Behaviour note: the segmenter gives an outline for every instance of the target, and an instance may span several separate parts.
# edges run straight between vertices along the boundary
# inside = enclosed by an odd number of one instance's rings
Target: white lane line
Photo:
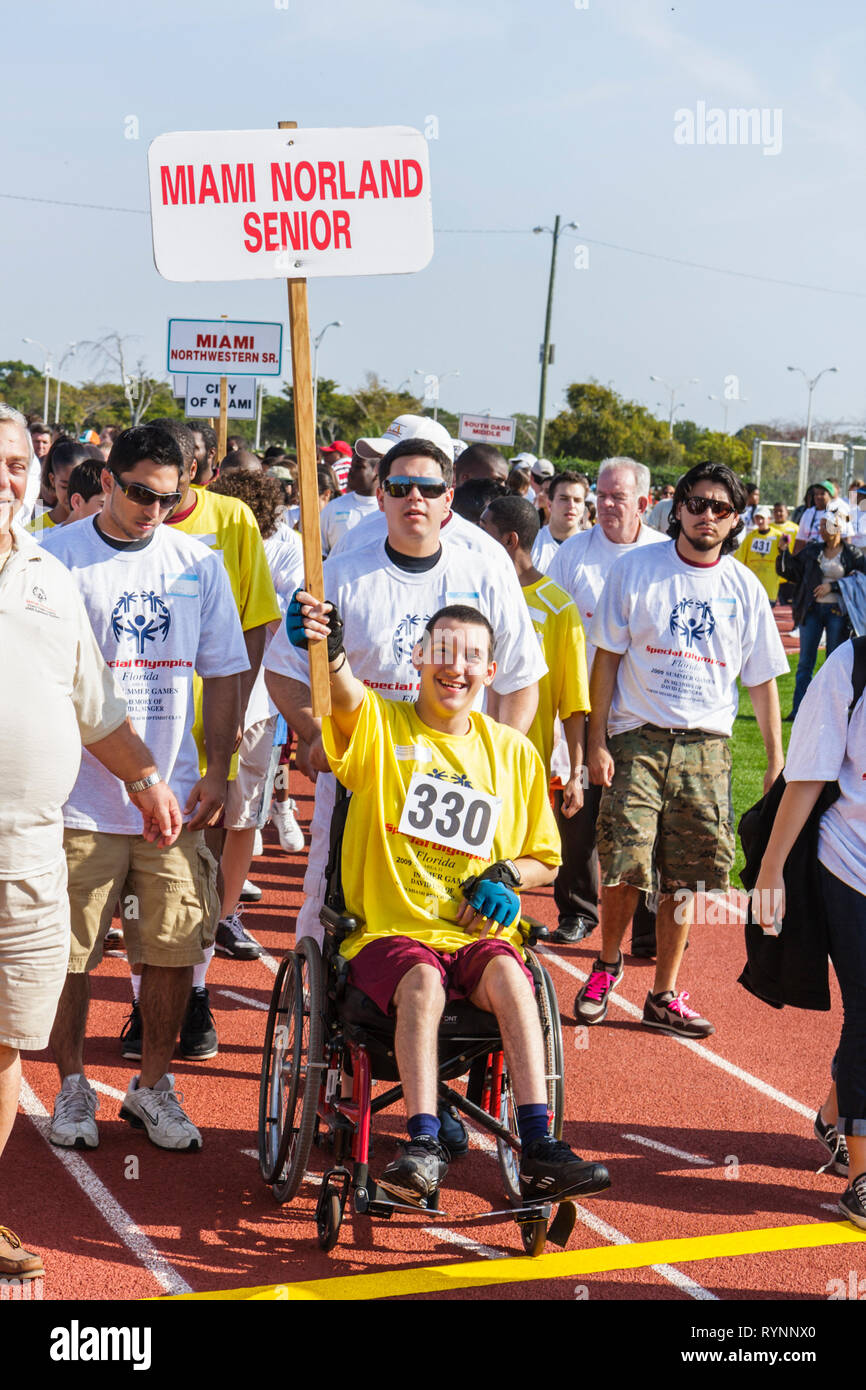
[[[705,1288],[673,1266],[666,1264],[658,1264],[650,1267],[667,1281],[698,1301],[720,1301],[717,1295]],[[630,1238],[576,1202],[575,1205],[578,1219],[590,1229],[616,1246],[634,1243]]]
[[[434,1225],[423,1229],[424,1233],[450,1244],[458,1246],[466,1251],[487,1259],[498,1260],[511,1257],[511,1252],[505,1252],[483,1245],[460,1233],[450,1229]]]
[[[87,1077],[88,1081],[92,1089],[121,1101],[125,1099],[126,1093],[103,1082]]]
[[[220,995],[229,998],[253,1008],[265,1011],[269,1010],[269,1003],[261,1001],[252,997],[246,995],[229,989],[219,988],[215,992]]]
[[[763,1095],[774,1100],[813,1122],[816,1108],[805,1105],[732,1063],[722,1056],[711,1051],[696,1040],[667,1035],[675,1043],[690,1049],[705,1060],[757,1090]],[[588,979],[588,975],[546,948],[541,947],[540,952],[544,957],[583,983]],[[642,1020],[643,1010],[613,991],[609,1000],[633,1018]]]
[[[826,1210],[838,1215],[840,1210],[838,1203],[821,1203],[821,1209]]]
[[[667,1155],[682,1159],[695,1165],[713,1167],[717,1166],[715,1162],[703,1156],[696,1155],[664,1144],[644,1136],[628,1133],[622,1133],[622,1138],[658,1151]]]
[[[46,1143],[50,1151],[66,1169],[99,1212],[101,1216],[139,1263],[143,1265],[166,1293],[176,1294],[193,1292],[192,1288],[155,1247],[91,1169],[79,1153],[52,1145],[48,1139],[50,1115],[27,1082],[22,1079],[20,1101],[22,1108]]]

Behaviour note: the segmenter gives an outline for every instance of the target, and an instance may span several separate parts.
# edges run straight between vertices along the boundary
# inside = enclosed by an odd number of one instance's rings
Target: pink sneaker
[[[642,1021],[644,1026],[677,1036],[691,1038],[703,1038],[715,1033],[715,1026],[686,1003],[690,996],[686,990],[675,996],[672,990],[659,995],[647,994]]]
[[[599,959],[595,960],[588,980],[576,996],[574,1008],[578,1023],[589,1025],[601,1022],[606,1017],[610,993],[623,975],[624,969],[623,958],[620,951],[615,967]]]

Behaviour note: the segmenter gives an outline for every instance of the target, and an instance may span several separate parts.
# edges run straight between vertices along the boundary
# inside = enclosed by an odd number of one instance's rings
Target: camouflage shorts
[[[671,892],[679,888],[726,890],[735,850],[731,796],[731,756],[729,739],[699,731],[672,732],[646,725],[609,738],[609,747],[615,766],[612,786],[603,790],[597,828],[597,845],[603,885],[629,884],[645,891]]]

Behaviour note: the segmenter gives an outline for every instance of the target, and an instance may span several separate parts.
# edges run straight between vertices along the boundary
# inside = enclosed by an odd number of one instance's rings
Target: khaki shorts
[[[726,891],[735,851],[730,779],[731,759],[729,739],[701,731],[672,731],[645,726],[609,737],[609,747],[615,766],[613,784],[602,793],[597,829],[597,847],[603,885],[629,884],[646,892],[672,892],[679,889]]]
[[[62,858],[48,870],[24,880],[0,880],[0,1044],[20,1050],[40,1050],[47,1046],[58,1003],[66,978],[69,949],[69,908],[66,890],[66,864]]]
[[[219,916],[219,902],[216,890],[216,862],[205,844],[203,831],[182,830],[177,841],[167,849],[156,846],[140,837],[67,828],[64,832],[72,937],[68,966],[69,973],[88,973],[101,961],[104,939],[118,902],[129,964],[180,967],[200,964],[204,959],[204,949],[212,944]]]
[[[267,820],[270,798],[266,793],[273,791],[273,777],[268,778],[272,763],[275,771],[281,749],[274,747],[274,735],[277,717],[273,716],[251,726],[245,733],[240,746],[237,777],[228,783],[223,819],[225,829],[262,828]]]

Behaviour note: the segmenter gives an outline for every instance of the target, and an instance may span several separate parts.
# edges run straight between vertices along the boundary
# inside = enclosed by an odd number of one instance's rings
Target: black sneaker
[[[814,1121],[814,1132],[817,1138],[825,1147],[830,1155],[829,1160],[817,1170],[821,1174],[829,1169],[840,1175],[847,1177],[849,1170],[849,1156],[844,1135],[839,1134],[834,1124],[824,1122],[819,1111]]]
[[[179,1050],[181,1057],[187,1060],[205,1060],[218,1054],[218,1043],[213,1016],[209,1004],[209,992],[205,987],[192,989],[185,1016],[181,1026]]]
[[[465,1127],[456,1108],[452,1105],[439,1104],[437,1114],[440,1124],[440,1139],[447,1148],[451,1159],[464,1155],[469,1150],[469,1138]]]
[[[559,925],[556,930],[549,934],[549,940],[561,944],[573,944],[579,942],[595,930],[596,923],[588,922],[581,917],[561,918]]]
[[[140,1009],[138,1001],[133,1001],[131,1011],[120,1034],[121,1054],[124,1059],[136,1061],[141,1059],[142,1053],[142,1026]]]
[[[235,911],[230,917],[219,920],[215,936],[215,946],[231,957],[243,960],[258,959],[262,953],[262,948],[246,930],[243,926],[239,912]]]
[[[440,1141],[427,1135],[422,1135],[414,1140],[400,1142],[404,1152],[387,1166],[378,1185],[399,1200],[423,1207],[427,1206],[430,1198],[436,1193],[447,1173],[450,1156],[448,1151]]]
[[[665,991],[658,995],[648,993],[642,1019],[643,1026],[674,1035],[689,1038],[706,1038],[716,1031],[714,1025],[685,1003],[689,996],[686,990],[675,996],[673,991]]]
[[[861,1229],[866,1230],[866,1174],[862,1174],[856,1177],[839,1200],[839,1209],[842,1215],[851,1221]]]
[[[572,1151],[567,1144],[548,1135],[534,1140],[522,1153],[520,1163],[520,1186],[522,1197],[527,1201],[544,1201],[572,1195],[590,1195],[607,1189],[610,1185],[609,1172],[603,1164],[582,1159]]]

